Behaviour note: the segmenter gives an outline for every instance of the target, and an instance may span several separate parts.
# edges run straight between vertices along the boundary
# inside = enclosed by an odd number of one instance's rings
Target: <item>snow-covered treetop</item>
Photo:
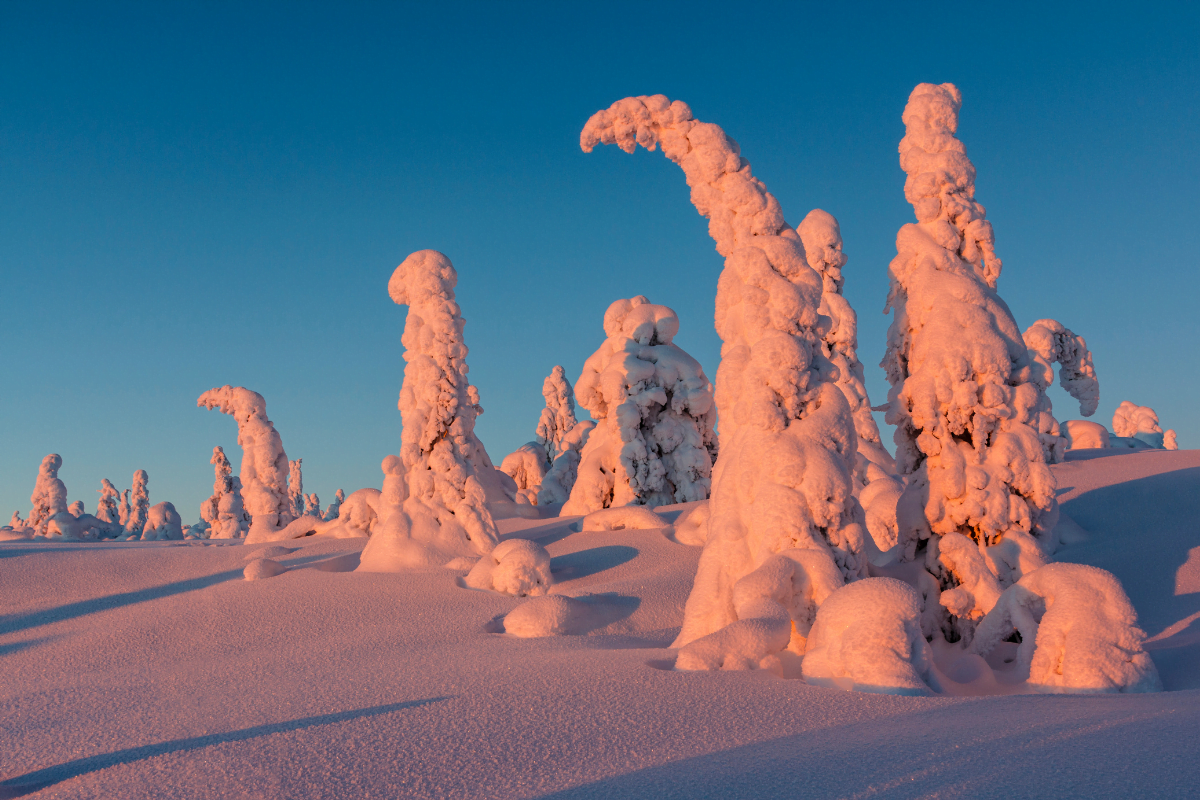
[[[1083,337],[1077,335],[1055,320],[1043,319],[1035,322],[1024,332],[1023,339],[1034,358],[1038,380],[1043,389],[1048,388],[1052,380],[1052,364],[1059,363],[1059,383],[1080,405],[1080,413],[1084,416],[1091,416],[1096,410],[1099,400],[1099,385],[1091,354]]]
[[[562,440],[576,424],[574,393],[562,366],[556,365],[549,376],[544,380],[542,392],[547,406],[542,410],[536,430],[537,441],[545,447],[548,461],[552,462],[562,452]]]
[[[822,276],[824,294],[832,293],[841,294],[843,279],[841,270],[847,262],[847,256],[842,251],[843,243],[838,222],[831,214],[820,209],[813,209],[797,227],[797,232],[802,240],[808,264]]]
[[[1121,437],[1133,437],[1140,433],[1162,433],[1163,431],[1154,408],[1139,406],[1129,401],[1122,401],[1114,413],[1112,424],[1114,433]]]

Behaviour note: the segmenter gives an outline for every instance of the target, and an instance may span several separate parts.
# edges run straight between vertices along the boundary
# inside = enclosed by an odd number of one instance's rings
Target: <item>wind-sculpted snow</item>
[[[715,417],[711,384],[697,361],[672,342],[680,322],[674,311],[640,296],[611,303],[604,317],[605,342],[586,362],[576,386],[576,398],[597,422],[581,452],[577,478],[562,511],[564,515],[585,514],[605,508],[632,505],[661,505],[707,499],[710,490]]]
[[[1176,435],[1174,430],[1163,431],[1156,413],[1151,407],[1139,406],[1129,401],[1123,401],[1115,411],[1112,423],[1114,433],[1117,437],[1137,441],[1122,443],[1126,446],[1145,446],[1172,450],[1177,449]]]
[[[615,143],[629,153],[639,144],[650,150],[661,145],[666,156],[683,168],[696,210],[709,219],[709,231],[726,263],[718,283],[715,324],[723,343],[714,395],[720,415],[720,455],[713,471],[706,542],[676,645],[681,647],[740,622],[744,616],[735,603],[734,587],[780,551],[801,549],[824,561],[844,580],[865,576],[863,512],[853,495],[857,442],[851,406],[836,383],[837,370],[824,351],[820,311],[824,279],[810,265],[800,236],[786,224],[778,202],[752,174],[738,147],[718,125],[696,121],[687,105],[658,96],[627,98],[592,116],[581,134],[581,146],[588,152],[598,143]],[[734,633],[696,664],[710,666],[727,658],[742,663],[762,663],[765,657],[741,652],[742,633]],[[768,647],[788,644],[782,625]]]
[[[1082,564],[1049,564],[1025,576],[1006,590],[978,627],[970,650],[984,656],[1016,630],[1021,639],[1016,658],[1017,675],[1038,691],[1058,693],[1144,692],[1161,691],[1162,687],[1155,665],[1144,649],[1145,633],[1138,627],[1137,614],[1117,578],[1104,570]]]
[[[251,519],[245,509],[241,491],[241,479],[232,475],[232,468],[221,446],[215,446],[210,463],[214,464],[214,481],[213,494],[201,505],[201,518],[210,525],[208,538],[219,539],[244,538],[250,527]]]
[[[58,472],[62,465],[62,457],[57,454],[51,454],[44,457],[41,463],[33,492],[31,496],[32,509],[26,523],[27,527],[33,529],[34,533],[40,535],[45,533],[46,526],[51,517],[68,511],[67,492],[65,484],[58,477]]]
[[[995,254],[993,232],[974,196],[975,171],[955,133],[962,95],[952,84],[921,84],[912,92],[903,116],[907,132],[900,145],[900,162],[908,175],[904,191],[919,221],[902,226],[897,238],[898,253],[889,266],[891,285],[887,307],[895,311],[883,364],[892,385],[886,420],[896,426],[897,465],[910,479],[897,508],[899,536],[907,560],[925,550],[926,563],[949,588],[963,579],[938,561],[937,537],[959,532],[982,546],[993,545],[1012,530],[1034,534],[1052,553],[1051,534],[1058,517],[1054,479],[1047,465],[1059,437],[1025,343],[1009,309],[994,291],[1002,264]],[[950,620],[946,631],[952,638],[970,633]]]
[[[294,507],[288,495],[288,475],[289,463],[279,435],[266,413],[265,400],[260,394],[245,388],[226,385],[203,393],[197,401],[197,406],[218,410],[235,418],[238,426],[238,443],[243,451],[240,474],[245,511],[251,516],[251,522],[247,538],[248,542],[268,540],[274,532],[282,529],[295,518]]]
[[[387,286],[392,301],[409,307],[402,340],[406,365],[398,404],[403,426],[398,470],[403,472],[400,497],[381,500],[381,515],[362,557],[362,571],[394,571],[429,565],[441,566],[465,558],[477,558],[490,552],[498,542],[497,529],[487,505],[486,484],[498,474],[474,431],[475,419],[481,411],[477,390],[468,383],[467,350],[463,337],[464,322],[454,296],[457,274],[448,257],[431,249],[412,253],[395,270]]]

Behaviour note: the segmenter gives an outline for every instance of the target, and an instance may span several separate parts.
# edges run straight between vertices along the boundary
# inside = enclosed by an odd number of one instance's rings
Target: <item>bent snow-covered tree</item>
[[[246,388],[227,385],[204,393],[197,400],[198,407],[216,409],[235,418],[238,426],[238,443],[243,451],[240,474],[245,511],[252,517],[248,538],[271,538],[271,534],[283,528],[296,517],[287,489],[289,463],[279,435],[266,413],[265,400],[260,394]]]
[[[1077,335],[1055,320],[1045,319],[1034,322],[1023,334],[1023,340],[1028,350],[1033,368],[1033,380],[1041,389],[1045,412],[1050,415],[1051,431],[1040,436],[1051,448],[1053,462],[1060,462],[1067,447],[1067,438],[1061,434],[1057,421],[1053,418],[1051,402],[1046,392],[1053,382],[1053,364],[1059,363],[1059,385],[1079,402],[1081,415],[1089,416],[1093,415],[1099,403],[1099,386],[1091,354],[1083,337]]]
[[[686,104],[659,96],[624,99],[589,119],[580,140],[585,152],[600,143],[614,143],[629,153],[639,144],[651,150],[660,145],[665,155],[684,169],[694,206],[709,219],[709,232],[726,261],[718,283],[715,323],[723,343],[714,396],[720,417],[720,451],[713,473],[707,538],[676,646],[683,648],[676,666],[695,669],[778,665],[776,652],[788,646],[801,653],[817,606],[839,583],[866,575],[862,510],[853,495],[857,440],[850,406],[835,380],[836,369],[824,352],[819,327],[822,279],[809,264],[799,235],[786,224],[778,202],[752,174],[738,147],[719,126],[695,120]]]
[[[698,362],[672,342],[680,324],[674,311],[640,296],[612,303],[604,316],[605,343],[587,360],[576,386],[576,397],[597,421],[581,453],[576,481],[561,512],[566,515],[585,514],[605,508],[632,505],[662,505],[707,499],[710,492],[716,416],[711,385]]]
[[[499,476],[473,429],[479,412],[478,391],[468,382],[467,351],[463,336],[464,323],[454,292],[458,276],[448,257],[434,250],[421,250],[410,255],[394,271],[387,288],[392,301],[409,307],[402,340],[406,365],[398,404],[403,424],[400,457],[395,463],[385,460],[385,490],[380,501],[380,520],[363,552],[360,569],[367,571],[392,571],[431,565],[459,565],[490,552],[498,542],[497,529],[487,505],[487,489],[495,485]],[[389,492],[388,477],[396,486]]]

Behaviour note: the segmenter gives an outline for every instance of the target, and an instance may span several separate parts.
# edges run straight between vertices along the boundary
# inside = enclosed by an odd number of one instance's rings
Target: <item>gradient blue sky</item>
[[[627,95],[662,93],[689,103],[698,118],[724,126],[795,225],[814,206],[839,217],[848,255],[846,294],[860,315],[860,351],[873,403],[883,403],[886,275],[898,227],[912,219],[896,154],[906,96],[918,82],[955,82],[965,94],[959,134],[978,170],[977,195],[994,224],[1004,270],[998,287],[1022,326],[1053,316],[1089,340],[1102,384],[1097,420],[1107,425],[1121,399],[1152,406],[1188,449],[1200,445],[1198,345],[1200,26],[1196,5],[838,4],[270,4],[51,4],[0,4],[0,376],[0,512],[26,511],[41,457],[60,452],[69,495],[93,508],[102,476],[125,488],[136,468],[149,471],[151,501],[172,500],[189,523],[211,490],[210,448],[219,443],[239,462],[234,420],[194,406],[200,392],[229,382],[262,392],[290,457],[304,459],[305,488],[329,502],[335,489],[380,485],[382,456],[399,450],[403,310],[387,298],[386,279],[408,252],[430,247],[447,253],[458,268],[471,371],[486,410],[477,430],[495,461],[533,436],[543,376],[560,363],[572,379],[602,339],[601,315],[611,300],[642,293],[679,311],[681,344],[714,376],[720,347],[711,322],[716,280],[722,265],[678,169],[659,153],[580,152],[578,134],[590,114]],[[1055,388],[1056,416],[1078,418],[1078,407]]]

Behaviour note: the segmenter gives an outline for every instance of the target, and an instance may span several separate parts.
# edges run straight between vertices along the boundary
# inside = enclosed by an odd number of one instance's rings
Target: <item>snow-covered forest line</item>
[[[614,300],[604,315],[601,347],[577,365],[550,365],[534,440],[495,462],[474,430],[485,400],[468,378],[466,325],[454,294],[459,275],[448,257],[434,249],[414,252],[391,274],[388,296],[408,309],[402,340],[406,365],[398,405],[404,426],[398,454],[383,459],[381,487],[342,493],[326,509],[304,489],[300,458],[290,460],[261,395],[247,387],[214,387],[196,405],[235,417],[242,459],[237,477],[221,447],[213,450],[214,488],[190,526],[169,501],[150,506],[147,474],[139,469],[124,495],[106,478],[95,515],[67,497],[58,454],[45,457],[24,519],[16,512],[0,539],[49,541],[236,539],[254,545],[310,537],[365,538],[359,571],[392,572],[437,568],[461,571],[466,587],[532,598],[505,618],[504,631],[538,635],[568,633],[579,602],[554,594],[549,554],[537,541],[502,537],[501,521],[581,516],[577,530],[660,529],[684,545],[703,548],[675,643],[678,670],[761,669],[823,685],[921,695],[946,690],[937,662],[952,655],[985,660],[1013,648],[1011,680],[1044,692],[1151,691],[1161,687],[1134,610],[1117,578],[1099,568],[1053,562],[1056,551],[1079,533],[1059,509],[1052,470],[1074,450],[1176,450],[1176,437],[1150,408],[1122,401],[1110,426],[1057,418],[1046,390],[1057,380],[1089,417],[1098,408],[1099,380],[1085,339],[1052,318],[1021,326],[1001,298],[997,236],[975,196],[975,169],[956,133],[962,96],[953,84],[920,84],[907,101],[899,160],[916,220],[898,231],[886,305],[893,315],[882,365],[891,387],[886,399],[867,397],[854,312],[842,292],[855,273],[834,216],[814,208],[794,227],[727,132],[661,95],[625,98],[592,116],[581,133],[581,146],[659,149],[680,167],[725,267],[714,291],[722,360],[713,379],[673,341],[681,322],[673,310],[641,296]],[[247,580],[285,572],[267,555],[246,566]],[[886,411],[896,454],[885,449],[871,409]],[[689,503],[673,525],[653,510]],[[576,400],[593,419],[577,419]]]

